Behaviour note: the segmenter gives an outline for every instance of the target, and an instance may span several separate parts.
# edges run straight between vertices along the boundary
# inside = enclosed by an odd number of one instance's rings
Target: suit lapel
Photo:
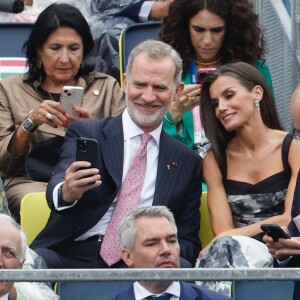
[[[180,300],[195,300],[200,299],[200,296],[195,293],[194,289],[189,286],[185,283],[184,282],[180,282]]]
[[[176,143],[173,143],[173,138],[168,136],[162,129],[160,141],[158,162],[157,175],[154,197],[153,201],[153,205],[166,205],[167,197],[171,194],[169,188],[177,183],[178,175],[180,172],[181,166],[178,160],[178,148],[176,147]]]
[[[122,122],[122,116],[118,116],[109,120],[106,125],[103,129],[104,137],[104,141],[101,145],[103,157],[103,161],[108,171],[119,188],[120,184],[121,186],[123,168],[124,150],[124,140]]]

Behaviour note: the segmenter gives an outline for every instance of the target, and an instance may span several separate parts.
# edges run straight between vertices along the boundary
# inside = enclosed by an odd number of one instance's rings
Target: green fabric
[[[182,135],[178,134],[175,124],[172,124],[165,119],[163,121],[163,129],[170,135],[174,137],[180,141],[186,144],[188,147],[193,148],[194,144],[194,132],[193,119],[192,110],[182,115],[181,121],[182,131]],[[266,63],[259,59],[255,66],[265,78],[274,96],[272,81],[270,72],[268,67]],[[189,71],[183,75],[182,80],[185,84],[191,84]],[[173,121],[168,111],[167,115],[168,120]]]
[[[265,64],[262,60],[258,60],[258,61],[255,66],[258,71],[263,75],[267,82],[272,92],[272,93],[274,97],[274,92],[273,87],[272,80],[269,68],[266,63]]]

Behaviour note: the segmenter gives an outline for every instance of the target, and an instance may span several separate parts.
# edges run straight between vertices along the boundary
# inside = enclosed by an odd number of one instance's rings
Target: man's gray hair
[[[135,47],[131,52],[129,56],[126,71],[127,76],[130,76],[131,70],[132,72],[132,67],[134,60],[139,54],[144,53],[148,55],[151,59],[160,60],[167,57],[171,58],[175,66],[174,82],[176,87],[181,81],[182,69],[182,60],[179,55],[173,47],[161,41],[153,40],[146,40]]]
[[[21,261],[19,262],[23,263],[25,260],[27,248],[27,239],[25,234],[21,227],[11,216],[1,213],[0,214],[0,223],[3,223],[8,224],[15,228],[19,234],[20,235],[21,245]]]
[[[149,206],[147,207],[136,208],[126,215],[119,225],[119,235],[121,246],[122,248],[126,248],[130,250],[134,249],[135,240],[137,235],[137,230],[135,224],[136,220],[142,217],[165,217],[171,224],[173,228],[175,233],[177,234],[177,228],[174,217],[171,211],[165,206]]]

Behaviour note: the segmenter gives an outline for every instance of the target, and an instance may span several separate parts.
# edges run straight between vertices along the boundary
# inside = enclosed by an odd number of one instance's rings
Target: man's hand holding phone
[[[93,188],[100,186],[102,182],[97,165],[98,148],[98,144],[97,140],[87,138],[83,137],[79,137],[77,141],[76,152],[76,161],[72,163],[66,171],[65,176],[65,182],[62,188],[63,200],[70,203],[80,199],[85,192]]]

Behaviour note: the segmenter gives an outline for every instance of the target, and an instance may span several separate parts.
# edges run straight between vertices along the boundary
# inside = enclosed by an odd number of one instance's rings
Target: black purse
[[[64,137],[58,136],[57,137],[51,138],[45,141],[40,142],[34,145],[31,150],[28,154],[25,160],[25,168],[27,175],[31,180],[36,181],[49,182],[54,168],[57,163],[58,163],[62,145],[64,141]]]

